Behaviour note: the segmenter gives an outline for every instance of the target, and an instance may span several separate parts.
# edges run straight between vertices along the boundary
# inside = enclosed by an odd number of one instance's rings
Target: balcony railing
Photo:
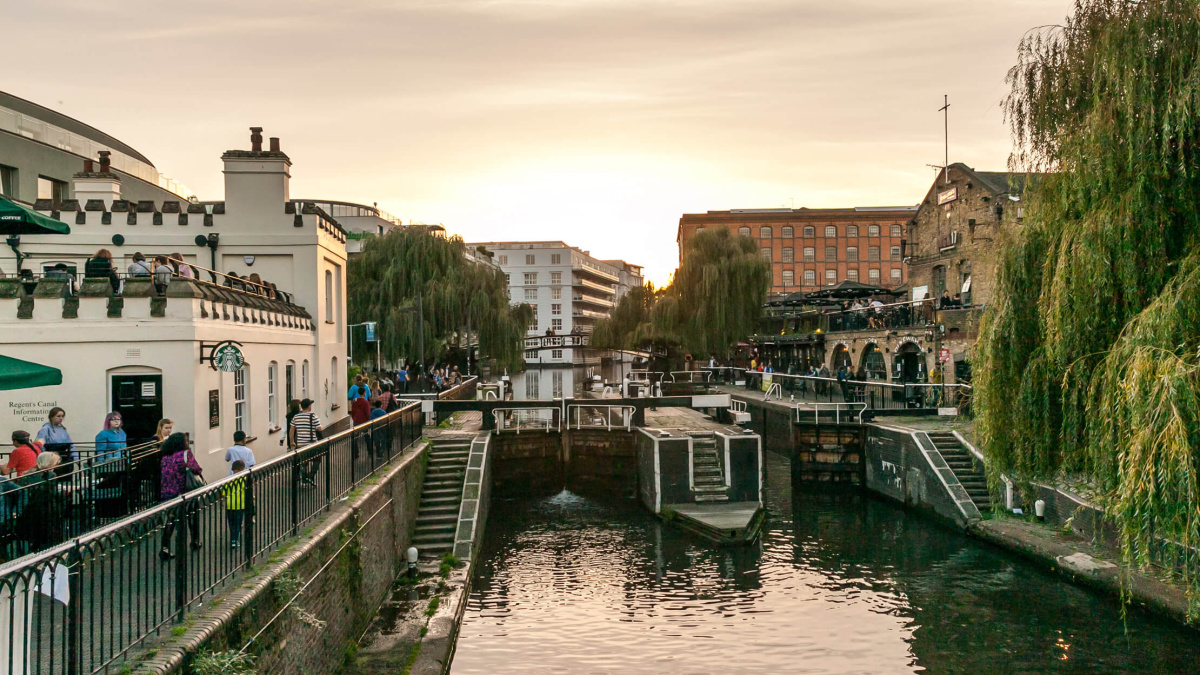
[[[610,308],[614,306],[613,300],[579,293],[572,294],[573,301],[591,304],[607,308]]]
[[[598,312],[590,310],[578,309],[573,308],[572,313],[573,318],[602,319],[606,318],[608,314],[604,312]]]
[[[598,283],[589,279],[583,278],[575,275],[572,280],[572,286],[589,288],[595,290],[600,291],[606,294],[614,294],[615,292],[613,285],[609,285]]]
[[[608,280],[615,284],[619,282],[619,275],[615,272],[596,264],[586,260],[574,260],[572,263],[572,269],[576,271],[594,275],[603,279]]]

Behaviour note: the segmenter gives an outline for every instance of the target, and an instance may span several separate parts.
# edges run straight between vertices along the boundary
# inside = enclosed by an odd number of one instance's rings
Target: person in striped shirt
[[[310,410],[313,403],[311,399],[306,398],[301,401],[301,412],[295,415],[292,419],[293,436],[296,449],[299,450],[321,439],[322,425],[320,419]],[[321,458],[318,456],[311,459],[302,469],[301,483],[307,486],[315,486],[315,476],[320,466]]]

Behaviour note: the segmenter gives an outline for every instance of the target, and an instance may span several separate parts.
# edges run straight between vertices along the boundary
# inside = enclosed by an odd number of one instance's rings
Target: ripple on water
[[[759,544],[745,549],[717,549],[658,522],[633,502],[608,503],[565,492],[545,499],[495,502],[454,659],[453,673],[656,673],[763,672],[782,673],[1199,672],[1195,634],[1170,624],[1132,616],[1126,634],[1113,604],[951,532],[857,493],[790,495],[787,464],[775,459],[769,469],[767,504],[772,509]]]

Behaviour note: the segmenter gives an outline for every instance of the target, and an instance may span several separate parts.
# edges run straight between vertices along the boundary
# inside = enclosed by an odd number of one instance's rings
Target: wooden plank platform
[[[721,544],[748,544],[757,537],[763,517],[762,509],[757,502],[732,502],[728,503],[684,503],[663,505],[662,512],[665,518],[696,534]]]

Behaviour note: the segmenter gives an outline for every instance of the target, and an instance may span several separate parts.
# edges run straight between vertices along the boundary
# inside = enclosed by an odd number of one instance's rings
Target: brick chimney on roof
[[[281,152],[280,147],[280,139],[277,137],[271,137],[269,140],[269,147],[271,152]]]
[[[262,132],[262,127],[250,127],[251,135],[251,152],[262,152],[262,143],[263,139]]]
[[[94,173],[94,164],[93,160],[89,159],[85,159],[84,164],[84,173]]]
[[[99,153],[100,173],[110,173],[110,166],[111,162],[110,158],[111,152],[107,150],[101,150]]]

